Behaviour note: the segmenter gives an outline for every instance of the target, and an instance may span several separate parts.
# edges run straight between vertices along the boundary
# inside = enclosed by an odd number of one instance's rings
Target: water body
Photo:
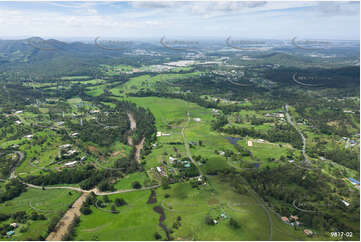
[[[235,146],[237,147],[238,145],[238,143],[237,143],[240,139],[241,138],[233,137],[225,137],[225,140],[226,138],[229,142],[230,143]]]

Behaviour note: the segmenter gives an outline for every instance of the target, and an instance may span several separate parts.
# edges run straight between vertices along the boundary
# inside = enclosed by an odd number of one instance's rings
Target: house
[[[347,207],[351,204],[345,201],[346,200],[341,200],[341,202],[343,202],[346,207]]]
[[[248,142],[248,146],[253,146],[253,143],[250,139]]]
[[[166,174],[165,170],[161,167],[156,167],[157,172],[162,176],[166,176]]]
[[[211,111],[217,114],[219,114],[220,110],[214,109],[214,107]]]
[[[71,136],[74,137],[78,136],[80,134],[78,133],[74,132],[76,133],[72,133]]]
[[[199,122],[202,120],[199,118],[194,118],[194,121]]]
[[[158,130],[156,135],[157,137],[164,136],[169,136],[171,135],[167,133],[163,133],[159,131]]]
[[[172,163],[177,159],[170,156],[169,159],[170,162]]]
[[[79,161],[74,161],[66,163],[65,164],[66,167],[71,167],[75,166],[75,164]]]
[[[291,163],[295,162],[295,160],[289,160],[289,163]]]
[[[185,164],[184,165],[185,168],[190,168],[191,166],[191,164],[189,163],[187,163]]]
[[[62,149],[68,148],[72,146],[71,144],[65,144],[58,147]]]
[[[218,223],[217,220],[213,220],[213,223],[216,224]]]
[[[21,110],[17,111],[16,110],[15,114],[19,114],[24,112]]]
[[[30,140],[33,136],[34,135],[27,135],[25,136],[24,137]]]
[[[314,233],[312,231],[308,229],[304,229],[304,233],[308,236],[310,236]]]
[[[280,118],[284,118],[286,116],[282,113],[276,113],[276,117]]]
[[[357,141],[353,140],[350,140],[350,144],[353,146],[357,144]]]
[[[296,216],[291,215],[290,218],[290,219],[295,221],[299,219],[299,217],[295,215]]]
[[[323,161],[327,160],[326,159],[325,157],[320,156],[319,158]]]
[[[78,152],[75,150],[70,150],[67,152],[67,156],[70,156]]]
[[[22,123],[21,121],[17,120],[14,122],[19,125]]]
[[[14,228],[17,228],[18,227],[17,223],[11,223],[10,226]]]
[[[64,124],[64,123],[65,122],[61,121],[56,123],[58,124],[56,125],[60,126]]]
[[[350,181],[353,185],[360,185],[360,182],[353,178],[347,178],[349,182]]]
[[[80,160],[83,161],[88,157],[84,156],[83,157],[82,156]]]
[[[223,219],[226,219],[227,217],[228,216],[224,213],[223,213],[219,216]]]
[[[286,217],[281,217],[281,220],[286,223],[289,223],[289,219]]]
[[[265,141],[262,139],[258,139],[259,144],[260,143],[264,143]]]

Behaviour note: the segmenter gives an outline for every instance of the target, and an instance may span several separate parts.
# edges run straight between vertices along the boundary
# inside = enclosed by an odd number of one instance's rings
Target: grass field
[[[133,173],[129,174],[122,178],[118,180],[118,181],[114,186],[116,190],[131,189],[133,188],[132,185],[133,182],[137,181],[144,186],[144,181],[148,179],[146,174],[143,172],[136,172],[138,173]]]
[[[47,228],[52,218],[61,214],[62,211],[66,211],[71,203],[72,204],[79,196],[81,194],[75,191],[71,191],[71,196],[68,190],[63,190],[59,189],[53,190],[42,190],[30,188],[18,197],[4,203],[0,204],[0,213],[11,214],[21,211],[25,211],[29,215],[35,211],[39,214],[43,214],[48,219],[44,220],[40,220],[34,221],[29,219],[28,218],[26,224],[18,223],[19,227],[15,229],[15,234],[12,239],[23,240],[33,239],[37,240],[40,235],[44,237],[47,235]],[[13,223],[12,217],[6,221],[1,222],[0,224]],[[10,240],[6,236],[5,238],[1,238],[1,240]],[[21,229],[24,232],[20,232]]]
[[[159,232],[165,239],[165,234],[158,225],[159,215],[153,211],[153,207],[157,204],[146,204],[151,191],[138,191],[122,194],[112,195],[108,197],[113,201],[117,198],[122,198],[129,204],[121,207],[117,207],[118,212],[120,213],[114,214],[108,211],[104,211],[92,206],[92,213],[89,215],[81,217],[81,221],[79,225],[76,229],[76,235],[74,240],[154,240],[154,233]],[[103,209],[110,210],[111,205],[110,205]],[[100,196],[98,199],[102,199]]]
[[[151,191],[140,191],[109,196],[111,202],[118,198],[122,198],[129,204],[116,209],[120,212],[115,215],[108,211],[101,210],[92,206],[92,215],[82,216],[80,225],[76,229],[76,235],[75,240],[154,240],[154,232],[161,233],[162,239],[166,239],[165,234],[158,225],[159,214],[153,212],[153,207],[159,205],[164,208],[166,218],[164,222],[171,233],[171,237],[177,240],[268,240],[270,236],[270,227],[267,215],[263,208],[257,205],[257,201],[251,196],[240,195],[229,189],[228,184],[220,182],[218,177],[211,177],[211,186],[202,186],[198,189],[193,187],[188,183],[173,184],[168,190],[156,189],[157,202],[153,204],[145,204]],[[305,238],[302,231],[294,232],[292,228],[282,222],[275,215],[271,214],[272,224],[273,240],[304,240]],[[214,218],[222,213],[226,213],[227,219],[218,219],[218,224],[213,226],[205,224],[205,216],[208,214]],[[234,228],[229,225],[229,218],[235,219],[240,224],[240,228]],[[181,217],[180,226],[174,229],[173,225],[179,216]],[[112,203],[110,203],[104,210],[110,210]],[[100,200],[104,198],[97,196]],[[164,198],[167,193],[168,198]]]

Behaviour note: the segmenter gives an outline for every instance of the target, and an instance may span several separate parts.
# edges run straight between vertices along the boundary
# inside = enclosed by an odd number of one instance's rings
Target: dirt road
[[[83,193],[75,202],[72,207],[72,208],[68,209],[68,210],[61,219],[56,226],[55,231],[50,233],[46,239],[48,241],[61,241],[63,237],[68,231],[68,229],[73,220],[74,220],[75,216],[80,216],[81,214],[80,209],[83,203],[86,199],[89,194],[90,193]]]
[[[131,113],[127,113],[128,117],[130,121],[130,126],[131,130],[135,130],[136,128],[136,122],[132,114]]]
[[[138,163],[141,163],[141,149],[142,151],[144,144],[145,138],[144,136],[139,144],[135,146],[136,150],[135,154],[135,158]]]
[[[201,170],[196,162],[193,158],[190,150],[189,145],[185,137],[185,136],[184,132],[186,128],[187,128],[190,121],[190,115],[188,111],[187,114],[187,121],[186,125],[182,128],[181,134],[183,138],[186,151],[188,157],[191,161],[197,168],[199,172],[199,173],[201,176],[203,175]]]

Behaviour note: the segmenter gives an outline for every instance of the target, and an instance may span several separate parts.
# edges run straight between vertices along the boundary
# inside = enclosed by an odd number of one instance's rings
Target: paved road
[[[102,192],[100,191],[96,188],[89,190],[85,190],[77,187],[65,186],[45,186],[44,188],[45,190],[54,189],[65,189],[72,190],[84,193],[87,193],[94,192],[96,196],[97,195],[103,196],[104,195],[108,195],[124,193],[138,191],[143,190],[147,190],[156,188],[160,186],[161,185],[156,185],[149,187],[145,187],[138,189],[128,189],[120,190],[109,192]],[[39,189],[43,189],[43,187],[23,182],[23,184],[27,185],[29,187]]]
[[[294,82],[299,85],[311,87],[319,87],[324,85],[321,84],[310,84],[304,83],[298,80],[297,79],[296,77],[297,73],[293,73],[295,74],[292,76]]]
[[[302,133],[302,131],[301,133],[295,124],[294,124],[290,115],[288,111],[288,106],[286,103],[285,108],[285,112],[287,120],[290,125],[294,127],[299,134],[301,136],[303,145],[302,148],[302,154],[304,158],[304,161],[307,163],[309,163],[309,160],[307,159],[306,150],[306,139]]]

